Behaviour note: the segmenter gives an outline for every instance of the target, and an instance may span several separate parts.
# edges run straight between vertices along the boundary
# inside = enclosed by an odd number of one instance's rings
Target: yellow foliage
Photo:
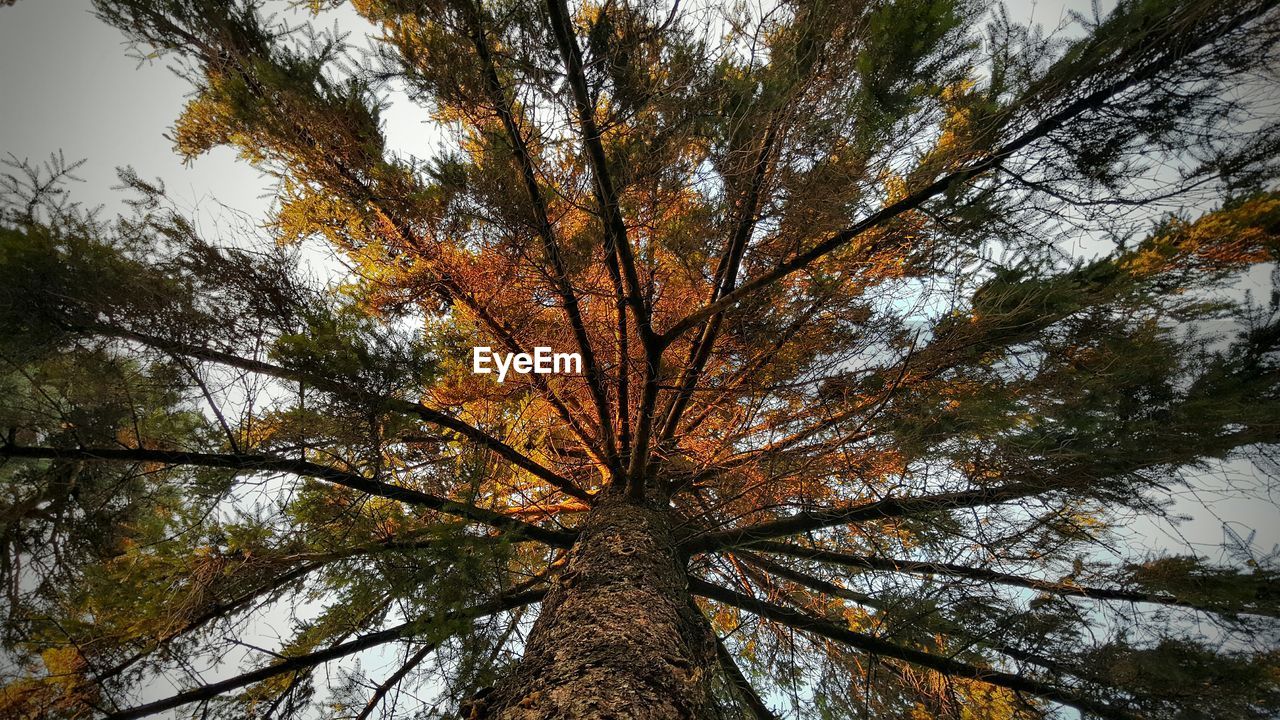
[[[0,688],[0,717],[16,720],[34,720],[93,705],[99,694],[93,683],[82,675],[88,665],[78,650],[72,645],[49,647],[41,653],[41,660],[46,672],[43,677],[21,679]]]
[[[1177,219],[1170,221],[1164,229],[1147,240],[1122,263],[1122,267],[1136,276],[1147,277],[1183,267],[1214,273],[1234,272],[1254,264],[1270,261],[1280,255],[1280,198],[1268,195],[1250,199],[1236,206],[1211,212],[1192,222]]]

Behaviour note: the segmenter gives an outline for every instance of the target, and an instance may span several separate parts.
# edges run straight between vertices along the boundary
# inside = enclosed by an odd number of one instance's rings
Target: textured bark
[[[511,675],[486,696],[464,710],[463,717],[499,720],[565,720],[619,718],[642,720],[671,720],[707,717],[709,705],[709,681],[716,663],[715,644],[690,599],[683,565],[666,511],[615,502],[603,503],[591,512],[566,566],[543,602],[542,611],[530,634],[523,658]]]

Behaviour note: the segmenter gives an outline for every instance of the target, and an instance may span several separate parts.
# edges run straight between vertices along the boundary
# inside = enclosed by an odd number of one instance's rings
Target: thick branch
[[[328,564],[329,560],[318,560],[298,566],[260,586],[252,589],[225,603],[215,603],[203,613],[169,632],[149,646],[137,651],[125,659],[102,671],[94,673],[94,680],[101,683],[120,674],[144,658],[160,649],[174,639],[199,628],[222,617],[227,616],[262,596],[284,587],[293,581],[298,580]]]
[[[742,672],[731,653],[718,636],[716,640],[717,657],[722,668],[755,718],[755,720],[779,720]]]
[[[227,601],[215,601],[201,614],[184,622],[181,626],[170,629],[148,646],[143,648],[107,669],[94,673],[94,679],[100,683],[118,675],[144,658],[160,649],[174,639],[198,629],[220,618],[227,617],[248,605],[256,599],[277,591],[309,574],[341,560],[384,552],[407,551],[429,547],[439,541],[431,536],[422,539],[406,539],[394,537],[378,542],[326,552],[309,553],[290,556],[289,560],[299,564]],[[489,538],[477,537],[475,541],[495,540],[501,538]]]
[[[570,547],[574,534],[542,528],[491,510],[423,492],[390,484],[305,461],[254,455],[119,448],[73,448],[25,447],[5,444],[0,446],[0,457],[123,462],[140,462],[222,468],[248,471],[283,472],[319,479],[366,493],[429,509],[487,525],[519,537],[526,537],[557,547]]]
[[[740,204],[738,219],[724,255],[721,259],[716,274],[716,282],[710,301],[714,301],[735,289],[741,261],[756,223],[771,153],[778,133],[775,119],[770,122],[756,159],[751,180]],[[658,442],[661,447],[674,436],[693,391],[714,347],[724,313],[716,313],[711,316],[697,339],[691,344],[688,361],[678,384],[678,391],[668,408]]]
[[[847,507],[799,512],[784,518],[751,526],[708,533],[688,539],[683,547],[692,552],[706,551],[754,544],[760,541],[841,525],[986,505],[998,504],[1062,489],[1045,483],[1012,483],[1005,486],[906,498],[888,498]]]
[[[581,310],[548,215],[546,200],[537,179],[532,154],[513,114],[511,104],[501,84],[479,15],[480,9],[468,3],[467,10],[470,36],[482,66],[487,92],[505,130],[534,214],[535,229],[542,242],[544,252],[552,267],[553,283],[569,321],[583,361],[586,378],[596,407],[600,425],[600,436],[610,463],[616,463],[616,450],[610,411],[605,393],[600,366],[595,357],[582,316]]]
[[[1081,597],[1099,600],[1108,600],[1182,607],[1207,612],[1223,612],[1169,595],[1076,585],[1077,584],[1038,579],[987,569],[955,564],[905,560],[855,555],[779,542],[765,541],[751,544],[752,549],[848,567],[923,575],[944,575],[1031,589],[1052,594]],[[1240,611],[1274,616],[1274,611],[1258,609]]]
[[[207,42],[173,22],[157,9],[146,6],[135,10],[163,31],[156,35],[139,28],[121,27],[128,33],[139,35],[151,44],[194,55],[209,68],[216,67],[230,61],[236,63],[236,70],[257,97],[274,105],[298,140],[319,153],[341,179],[341,183],[329,183],[329,189],[343,195],[357,207],[367,204],[385,220],[406,245],[428,257],[436,255],[426,250],[406,218],[387,205],[378,189],[371,185],[366,173],[361,173],[342,160],[343,154],[328,146],[306,125],[296,121],[297,113],[264,87],[258,76],[256,64],[264,58],[256,57],[217,34]],[[454,300],[466,306],[514,353],[524,352],[504,324],[491,315],[484,306],[446,271],[437,281],[435,288],[446,300]],[[531,380],[587,449],[593,454],[597,452],[588,433],[542,376],[534,374]],[[572,483],[542,467],[543,475],[533,468],[541,467],[512,450],[510,454],[500,448],[499,445],[485,444],[507,459],[547,480],[571,495],[586,500],[588,495]],[[165,32],[172,33],[192,47],[184,48],[181,43],[164,37]]]
[[[201,686],[164,699],[148,703],[107,715],[110,720],[128,720],[144,717],[192,703],[209,700],[219,695],[283,674],[311,668],[317,665],[382,645],[414,634],[420,630],[420,621],[415,620],[387,629],[363,635],[355,639],[315,652],[287,658],[262,668],[221,681]],[[482,617],[540,601],[545,593],[544,589],[518,593],[464,609],[447,613],[441,625]]]
[[[773,562],[752,553],[735,550],[734,554],[769,574],[778,576],[807,589],[833,597],[851,601],[860,605],[882,611],[888,608],[889,604],[878,598],[845,588],[778,563]],[[921,631],[930,632],[939,630],[958,637],[966,642],[972,642],[994,650],[1015,660],[1036,665],[1061,675],[1081,676],[1079,671],[1037,653],[1005,644],[994,638],[973,636],[972,632],[940,616],[921,626]]]
[[[384,697],[435,649],[435,644],[425,644],[402,664],[396,671],[377,687],[370,699],[360,713],[356,716],[355,720],[367,720],[377,708]]]
[[[349,386],[329,378],[205,347],[179,342],[113,326],[96,326],[87,330],[105,335],[138,342],[170,354],[186,356],[284,380],[305,382],[308,387],[318,389],[340,397],[372,403],[388,411],[417,416],[425,422],[450,430],[491,451],[518,467],[547,482],[569,495],[585,502],[592,497],[567,479],[524,455],[508,444],[478,428],[446,412],[404,399],[372,394],[362,389]]]
[[[905,647],[816,618],[799,611],[764,601],[691,577],[690,590],[695,594],[733,606],[787,626],[841,643],[870,654],[891,658],[929,669],[947,676],[965,678],[1032,695],[1079,709],[1112,720],[1138,720],[1136,716],[1115,707],[1081,697],[1066,690],[1027,677],[979,667],[950,658]]]
[[[567,79],[572,91],[582,142],[591,166],[605,224],[607,239],[611,241],[618,258],[627,290],[626,300],[636,319],[638,332],[647,348],[657,339],[651,326],[649,312],[645,305],[634,257],[628,239],[617,192],[607,165],[607,160],[601,139],[602,134],[595,122],[596,109],[588,88],[581,54],[565,0],[547,0],[550,29],[555,38],[566,67]]]
[[[635,318],[637,331],[644,349],[645,373],[635,431],[631,439],[630,460],[627,470],[627,493],[635,500],[643,496],[658,390],[663,345],[652,326],[652,318],[644,300],[635,260],[630,246],[617,192],[607,166],[607,159],[601,139],[602,135],[595,121],[596,108],[588,88],[581,55],[565,0],[547,0],[550,29],[555,38],[565,65],[567,78],[572,91],[582,142],[592,169],[606,232],[606,255],[615,254],[625,285],[625,300]]]

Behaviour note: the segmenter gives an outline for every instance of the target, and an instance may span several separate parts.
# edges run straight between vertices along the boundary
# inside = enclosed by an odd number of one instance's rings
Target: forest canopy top
[[[1280,427],[1280,291],[1261,304],[1234,284],[1275,264],[1280,247],[1277,2],[1202,0],[1123,2],[1066,41],[1017,24],[998,6],[952,0],[753,3],[353,1],[379,34],[368,56],[327,33],[280,24],[257,0],[95,0],[97,15],[123,32],[141,57],[170,61],[194,87],[171,135],[187,159],[224,145],[279,179],[265,247],[200,233],[154,182],[121,172],[135,211],[107,221],[69,201],[64,186],[75,165],[9,163],[0,210],[0,573],[6,600],[0,714],[9,717],[177,717],[748,718],[1270,718],[1280,711],[1280,589],[1274,556],[1219,563],[1194,555],[1149,552],[1123,532],[1134,516],[1165,513],[1177,492],[1201,488],[1205,468],[1252,462],[1263,494],[1275,488]],[[415,160],[388,147],[379,113],[393,84],[448,138],[434,158]],[[517,354],[545,346],[580,358],[579,373],[474,374],[472,347]],[[306,242],[332,248],[344,274],[328,284],[307,277],[296,248]],[[289,616],[289,633],[276,648],[259,648],[254,627]]]

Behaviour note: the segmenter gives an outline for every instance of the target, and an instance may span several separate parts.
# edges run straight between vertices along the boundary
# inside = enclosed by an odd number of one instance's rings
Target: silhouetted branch
[[[813,617],[803,612],[757,599],[695,578],[690,578],[690,590],[695,594],[730,605],[793,628],[848,645],[869,654],[891,658],[929,669],[947,676],[970,679],[1032,695],[1066,705],[1112,720],[1138,720],[1137,716],[1112,706],[1085,698],[1066,690],[1027,677],[979,667],[950,658],[905,647]]]
[[[843,566],[878,571],[896,572],[923,575],[943,575],[1025,588],[1053,594],[1088,598],[1098,600],[1110,600],[1182,607],[1207,612],[1224,612],[1200,604],[1180,599],[1175,596],[1110,588],[1084,586],[1071,583],[1030,578],[989,569],[956,564],[918,561],[855,555],[785,543],[765,541],[751,544],[752,549]],[[1276,616],[1275,609],[1255,608],[1239,611],[1252,614]]]
[[[783,518],[746,527],[712,532],[693,537],[685,542],[685,548],[693,553],[754,544],[760,541],[841,525],[986,505],[999,504],[1063,489],[1044,483],[1013,483],[1005,486],[905,498],[888,498],[847,507],[799,512]]]
[[[379,646],[416,633],[421,630],[421,621],[414,620],[383,630],[363,635],[355,639],[315,652],[288,658],[251,672],[182,692],[164,699],[129,708],[107,715],[110,720],[128,720],[144,717],[192,703],[208,700],[228,692],[283,674],[308,669],[320,664]],[[474,619],[540,601],[546,591],[532,590],[512,595],[446,614],[443,623]]]
[[[404,662],[397,670],[378,686],[361,712],[356,716],[355,720],[367,720],[377,708],[383,699],[401,680],[427,657],[437,646],[429,643],[424,645]]]
[[[717,636],[716,641],[717,656],[722,668],[744,701],[756,720],[779,720],[750,683],[721,639]]]
[[[389,411],[417,416],[427,422],[455,432],[500,456],[579,500],[588,501],[592,497],[569,480],[524,455],[506,443],[450,414],[415,402],[387,396],[373,396],[365,390],[348,386],[332,379],[221,351],[153,336],[118,327],[98,326],[89,330],[105,335],[138,342],[165,352],[194,358],[281,379],[304,382],[309,386],[341,397],[370,401]]]
[[[600,440],[604,444],[606,459],[616,468],[617,454],[610,410],[602,381],[601,369],[593,351],[575,292],[573,287],[548,215],[546,200],[537,179],[533,157],[513,114],[511,104],[497,74],[492,53],[479,17],[480,8],[467,3],[466,14],[469,25],[468,32],[480,61],[489,98],[500,118],[509,142],[534,214],[535,227],[552,270],[552,281],[570,323],[577,346],[582,356],[583,368],[596,409],[600,426]]]
[[[487,525],[519,537],[526,537],[557,547],[569,547],[575,537],[573,533],[545,529],[483,508],[416,490],[390,484],[305,461],[253,455],[119,448],[74,448],[24,447],[5,444],[0,446],[0,457],[146,463],[211,467],[245,471],[282,472],[319,479],[366,493],[422,507]]]

